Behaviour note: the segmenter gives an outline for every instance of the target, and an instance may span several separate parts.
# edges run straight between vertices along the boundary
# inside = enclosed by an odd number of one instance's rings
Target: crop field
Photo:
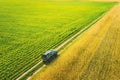
[[[85,32],[80,35],[73,43],[62,51],[60,52],[62,53],[59,58],[57,58],[54,62],[47,66],[41,71],[38,72],[31,77],[31,80],[120,80],[120,39],[120,4],[118,5],[117,5],[111,10],[99,21],[95,24],[89,29]]]
[[[26,71],[35,64],[40,61],[40,57],[42,53],[49,49],[54,48],[74,34],[83,28],[92,21],[110,9],[116,3],[102,2],[57,2],[45,1],[45,2],[37,0],[4,0],[0,1],[0,80],[13,80],[19,76]]]

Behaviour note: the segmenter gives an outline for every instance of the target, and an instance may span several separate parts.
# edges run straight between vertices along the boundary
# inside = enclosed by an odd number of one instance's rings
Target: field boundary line
[[[59,45],[59,46],[57,46],[55,49],[57,50],[61,50],[64,47],[77,38],[76,37],[78,37],[82,33],[88,29],[89,28],[93,25],[104,16],[109,10],[107,12],[103,13],[98,18],[92,21],[91,23],[88,24],[88,25],[79,31],[75,34],[63,42],[64,42]],[[30,72],[32,72],[31,75],[38,72],[39,71],[39,69],[42,70],[42,68],[44,68],[46,65],[43,64],[42,60],[29,69],[29,70],[28,70],[22,74],[21,76],[18,77],[16,80],[23,80],[23,78],[29,80],[30,75],[29,74]],[[37,69],[34,71],[35,68],[38,67],[41,64],[41,66]],[[33,71],[33,72],[32,71]],[[25,78],[24,77],[25,77]]]

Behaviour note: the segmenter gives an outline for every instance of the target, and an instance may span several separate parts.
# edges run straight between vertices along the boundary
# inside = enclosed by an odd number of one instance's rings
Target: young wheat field
[[[33,75],[30,80],[120,80],[120,4],[116,6],[111,10],[99,21],[95,24],[89,29],[78,37],[73,43],[62,51],[60,57],[55,61],[49,65],[47,66],[42,70]]]

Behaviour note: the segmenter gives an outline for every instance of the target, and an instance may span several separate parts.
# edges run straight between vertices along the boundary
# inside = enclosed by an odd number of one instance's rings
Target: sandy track
[[[120,72],[120,50],[120,27],[120,5],[117,5],[109,12],[99,21],[88,30],[75,40],[70,47],[67,48],[62,52],[65,53],[60,56],[54,63],[50,64],[48,68],[43,72],[38,72],[36,75],[32,76],[32,80],[120,80],[120,76],[119,78]]]

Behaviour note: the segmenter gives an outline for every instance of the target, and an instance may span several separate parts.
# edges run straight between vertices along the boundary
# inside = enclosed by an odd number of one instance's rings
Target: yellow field
[[[31,80],[120,80],[120,5],[117,5],[110,11],[99,21],[88,30],[85,32],[79,37],[68,47],[62,51],[60,52],[62,53],[52,64],[48,65],[44,71],[36,73],[36,74],[32,76]]]

